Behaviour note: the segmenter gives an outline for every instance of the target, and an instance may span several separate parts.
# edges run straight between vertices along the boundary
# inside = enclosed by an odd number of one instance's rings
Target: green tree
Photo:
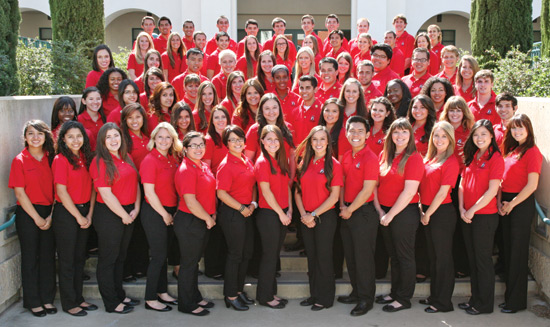
[[[541,37],[542,45],[541,54],[546,57],[550,57],[550,0],[542,0],[542,7],[540,20],[541,28]]]
[[[5,96],[17,94],[19,87],[19,81],[17,73],[16,52],[18,42],[19,26],[21,18],[19,8],[18,0],[0,0],[0,96]]]
[[[531,50],[533,41],[532,16],[532,0],[475,0],[471,2],[471,16],[469,25],[471,36],[471,47],[473,55],[478,56],[484,56],[485,51],[493,47],[503,56],[510,50],[511,46],[519,46],[519,50],[525,52]]]

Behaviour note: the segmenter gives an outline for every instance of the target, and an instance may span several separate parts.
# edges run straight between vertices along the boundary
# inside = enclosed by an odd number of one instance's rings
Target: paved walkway
[[[380,305],[376,305],[367,315],[360,317],[350,317],[349,312],[354,306],[337,303],[332,308],[318,312],[312,312],[307,308],[299,307],[299,300],[291,300],[284,310],[275,310],[259,306],[255,306],[246,312],[238,312],[224,308],[223,301],[214,301],[216,306],[208,317],[195,317],[174,311],[165,313],[153,312],[145,309],[143,305],[136,307],[135,311],[126,315],[109,314],[102,309],[91,313],[86,317],[73,317],[63,312],[42,318],[35,318],[27,310],[23,309],[21,301],[15,304],[0,316],[0,326],[49,327],[86,327],[111,326],[115,327],[132,326],[162,326],[166,327],[177,326],[238,326],[242,327],[255,326],[270,327],[268,326],[288,327],[293,326],[306,327],[333,326],[337,327],[370,326],[414,326],[425,327],[434,326],[457,327],[461,326],[506,327],[527,326],[531,327],[550,326],[550,319],[540,318],[528,310],[513,314],[502,314],[496,307],[494,313],[476,316],[470,316],[458,308],[454,312],[435,314],[428,314],[423,311],[424,306],[417,303],[419,299],[414,299],[413,309],[392,313],[383,312]],[[533,297],[529,302],[530,307],[537,304],[545,304]],[[453,298],[455,306],[466,298]],[[501,303],[502,298],[497,298],[495,304]]]

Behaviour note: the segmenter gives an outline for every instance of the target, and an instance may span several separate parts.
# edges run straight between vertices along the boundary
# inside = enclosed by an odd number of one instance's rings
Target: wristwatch
[[[310,213],[312,217],[316,218],[319,216],[314,212],[316,211],[313,211]]]

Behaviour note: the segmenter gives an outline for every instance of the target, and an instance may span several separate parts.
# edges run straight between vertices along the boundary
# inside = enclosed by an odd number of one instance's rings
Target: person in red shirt
[[[317,80],[314,76],[309,75],[305,75],[300,78],[300,96],[301,98],[300,105],[293,109],[287,120],[294,126],[295,132],[293,137],[296,144],[300,144],[307,136],[312,128],[318,125],[322,110],[322,103],[314,96],[318,87]]]
[[[244,54],[245,56],[246,48],[247,48],[246,43],[247,36],[252,36],[256,38],[259,31],[259,26],[258,22],[254,19],[248,19],[245,23],[245,31],[247,34],[242,40],[238,42],[237,47],[237,51],[236,53],[238,58],[241,58]],[[259,51],[258,53],[261,52],[261,47],[258,47]]]
[[[433,102],[428,96],[422,94],[413,98],[410,104],[407,118],[413,127],[415,144],[417,152],[424,157],[427,153],[428,149],[428,144],[429,138],[436,120],[436,115]]]
[[[361,85],[359,81],[353,78],[346,80],[342,88],[339,98],[340,103],[344,106],[344,120],[343,125],[345,126],[347,121],[350,117],[356,115],[367,119],[368,113],[367,105],[365,102],[365,98],[363,90]],[[347,143],[346,145],[346,149],[339,149],[339,154],[340,158],[347,150],[351,149]]]
[[[221,14],[217,20],[216,25],[218,29],[218,32],[228,33],[229,27],[229,21],[227,17]],[[211,54],[218,48],[216,35],[207,42],[204,52],[209,55]],[[232,39],[228,36],[229,40],[229,44],[227,48],[231,49],[232,51],[237,52],[237,42]],[[196,39],[194,43],[197,43]]]
[[[253,35],[249,35],[243,39],[245,47],[243,55],[237,60],[237,65],[236,69],[242,72],[246,77],[247,80],[256,76],[256,71],[258,64],[258,59],[260,55],[261,51],[261,46],[257,38]]]
[[[147,115],[142,106],[137,103],[133,103],[125,106],[122,111],[121,116],[121,126],[120,126],[124,140],[128,147],[128,152],[132,157],[135,167],[139,170],[142,162],[149,152],[147,145],[149,141],[148,133]]]
[[[192,110],[188,104],[181,102],[177,102],[172,109],[171,119],[170,123],[178,133],[178,137],[181,141],[188,132],[195,130],[195,125]]]
[[[205,248],[209,230],[216,225],[216,181],[214,176],[206,163],[202,162],[205,151],[205,144],[204,135],[195,131],[186,134],[182,142],[185,156],[174,177],[175,185],[179,200],[178,210],[174,219],[174,231],[179,242],[181,267],[178,278],[178,311],[197,316],[204,316],[209,314],[209,308],[214,307],[214,303],[204,300],[199,289],[197,280],[198,272],[198,264]]]
[[[444,78],[450,81],[453,86],[456,84],[458,70],[457,67],[457,63],[460,58],[460,54],[458,50],[455,46],[450,45],[443,48],[440,53],[441,57],[441,61],[443,69],[440,73],[435,76],[439,77]]]
[[[141,221],[150,248],[151,260],[148,266],[145,296],[145,309],[163,312],[173,310],[168,304],[177,305],[177,300],[167,293],[167,266],[166,261],[169,245],[173,240],[173,217],[177,208],[178,198],[174,182],[174,177],[178,167],[178,155],[182,149],[182,145],[174,128],[168,122],[162,122],[151,132],[151,141],[146,145],[149,152],[143,160],[139,171],[144,190],[145,200],[142,206]]]
[[[383,95],[374,85],[372,82],[372,79],[374,75],[374,66],[370,60],[364,60],[357,63],[357,78],[361,85],[364,92],[365,99],[365,103],[368,105],[370,101]]]
[[[292,111],[299,105],[300,99],[298,95],[290,90],[289,86],[288,88],[290,77],[290,71],[286,66],[282,65],[276,65],[272,70],[272,74],[276,88],[274,93],[276,94],[281,104],[284,117],[285,121],[289,121],[288,120],[292,114]]]
[[[441,65],[441,61],[440,56],[434,53],[431,48],[430,40],[428,36],[425,32],[421,32],[416,36],[414,44],[415,48],[426,48],[429,52],[430,56],[429,57],[429,62],[428,71],[431,75],[435,75],[439,74]],[[411,64],[411,71],[413,68]]]
[[[134,80],[143,73],[144,69],[143,65],[145,56],[148,51],[155,48],[153,40],[151,36],[145,32],[138,33],[136,40],[137,46],[133,50],[128,59],[127,68],[128,74],[132,80]]]
[[[260,142],[261,154],[255,164],[254,171],[259,191],[259,207],[256,217],[256,224],[262,246],[262,254],[260,264],[256,296],[260,305],[276,309],[283,309],[289,301],[277,296],[276,266],[280,251],[286,234],[286,230],[292,219],[292,196],[289,185],[291,173],[291,169],[283,145],[285,141],[282,131],[275,125],[264,125],[259,138]]]
[[[323,309],[332,307],[335,294],[335,283],[333,261],[333,241],[337,225],[338,214],[335,207],[339,197],[340,189],[343,185],[343,176],[342,167],[338,161],[333,159],[329,131],[323,126],[316,126],[298,147],[297,152],[298,167],[296,176],[297,182],[295,193],[296,204],[301,217],[301,228],[308,260],[308,272],[310,284],[310,297],[300,303],[301,305],[310,306],[312,311],[319,311]]]
[[[366,33],[363,33],[357,36],[356,48],[355,54],[351,54],[354,59],[354,63],[356,67],[362,61],[367,60],[371,61],[371,55],[372,39],[370,35]]]
[[[370,27],[370,23],[368,19],[363,17],[357,20],[356,24],[357,32],[357,36],[356,38],[349,41],[349,46],[350,54],[354,57],[358,55],[361,51],[359,44],[360,39],[364,33],[365,34],[369,35],[368,34]],[[370,45],[369,47],[378,42],[371,40],[370,41]],[[368,53],[370,54],[370,50]]]
[[[346,135],[351,146],[352,150],[345,153],[342,160],[342,164],[344,175],[344,185],[343,194],[340,198],[340,217],[342,218],[341,233],[344,246],[344,251],[352,288],[352,292],[347,296],[339,296],[338,301],[345,304],[357,304],[349,313],[353,316],[360,316],[366,314],[373,306],[376,286],[375,277],[375,250],[379,218],[373,204],[374,192],[378,179],[378,162],[377,157],[366,144],[366,140],[369,133],[369,124],[363,117],[355,116],[349,119],[346,125]]]
[[[140,104],[148,111],[150,107],[149,101],[152,93],[158,84],[165,81],[161,69],[153,67],[144,73],[144,92],[140,93],[139,100]]]
[[[392,49],[392,56],[390,64],[390,68],[401,77],[403,77],[406,68],[405,63],[406,59],[401,49],[396,46],[396,36],[395,32],[391,31],[387,31],[384,35],[384,43],[389,45]]]
[[[195,28],[194,22],[191,20],[185,20],[183,24],[182,29],[184,36],[181,41],[184,43],[186,49],[196,48],[195,44],[193,36],[194,36]]]
[[[198,89],[201,82],[199,75],[195,74],[188,74],[184,79],[184,95],[181,101],[187,104],[192,108],[194,108],[196,104],[198,93]]]
[[[325,26],[329,35],[334,31],[339,30],[339,19],[337,15],[335,14],[328,14],[325,20]],[[323,45],[322,43],[323,52],[325,56],[332,50],[332,46],[331,42],[330,37],[327,37],[324,41]],[[344,36],[342,39],[342,46],[344,49],[344,51],[349,52],[349,45],[348,41]]]
[[[212,78],[212,82],[214,85],[219,99],[224,99],[226,96],[226,91],[228,78],[229,74],[235,70],[236,66],[236,56],[234,52],[230,50],[222,50],[219,55],[219,64],[221,68],[218,74]]]
[[[92,71],[89,72],[86,78],[86,82],[85,87],[96,86],[103,72],[109,68],[114,67],[115,63],[110,48],[104,44],[99,44],[94,50],[92,61]]]
[[[484,119],[490,120],[493,125],[498,123],[500,118],[496,111],[496,95],[493,90],[494,76],[492,72],[484,69],[477,72],[474,78],[476,93],[475,98],[467,104],[477,120]]]
[[[204,32],[200,31],[196,31],[193,35],[194,42],[195,44],[195,48],[201,51],[203,55],[202,56],[202,57],[204,64],[201,66],[200,73],[205,76],[207,75],[209,55],[205,51],[207,39],[206,41],[206,35]],[[189,61],[189,56],[187,56],[188,61],[188,65],[190,64]],[[190,50],[189,48],[188,51]]]
[[[283,18],[279,17],[275,17],[272,21],[272,26],[274,33],[273,38],[266,40],[262,46],[263,50],[269,50],[275,53],[276,49],[276,44],[275,39],[279,36],[283,36],[286,38],[285,34],[286,26],[286,22]],[[288,43],[287,43],[289,54],[288,52],[288,57],[293,59],[296,58],[296,49],[294,43],[290,40],[287,39]]]
[[[16,228],[21,249],[21,268],[23,295],[23,306],[31,312],[35,317],[44,317],[48,313],[53,314],[58,311],[53,304],[56,292],[55,277],[55,242],[54,231],[50,229],[52,222],[52,205],[54,200],[53,177],[50,166],[55,156],[54,143],[50,129],[42,120],[31,120],[25,124],[23,135],[25,148],[13,159],[11,166],[8,187],[13,189],[17,199],[16,218]]]
[[[427,33],[429,37],[431,46],[431,50],[437,55],[442,58],[442,49],[445,47],[441,44],[442,38],[442,33],[440,27],[437,25],[433,24],[428,26]]]
[[[380,92],[384,92],[389,81],[395,79],[399,79],[399,75],[392,70],[390,66],[391,61],[393,52],[390,46],[383,43],[372,46],[371,51],[371,56],[374,67],[375,73],[374,77],[372,79],[372,83],[377,87]]]
[[[384,149],[380,156],[380,168],[379,181],[375,201],[375,205],[380,217],[380,223],[383,227],[382,231],[387,251],[391,259],[392,285],[390,294],[377,296],[375,303],[386,304],[382,311],[389,312],[394,312],[410,308],[415,286],[415,261],[414,252],[416,233],[419,224],[420,216],[418,208],[418,188],[424,172],[424,167],[421,156],[416,151],[412,126],[405,118],[399,118],[392,123],[385,140]]]
[[[59,140],[57,146],[57,154],[52,164],[56,201],[52,215],[52,228],[55,235],[59,265],[59,278],[60,296],[63,310],[74,316],[86,316],[88,310],[97,310],[96,306],[85,301],[82,295],[83,274],[86,257],[86,247],[88,236],[88,229],[91,225],[95,198],[92,182],[88,169],[93,157],[87,135],[83,125],[74,120],[63,125],[59,133]]]
[[[222,51],[229,49],[229,51],[234,51],[228,48],[230,43],[229,44],[230,39],[228,34],[225,32],[217,32],[216,35],[217,49],[211,53],[208,59],[207,64],[207,76],[210,80],[220,72],[221,68],[220,61],[219,57]],[[236,58],[235,63],[236,65]]]
[[[405,57],[405,68],[408,69],[411,64],[411,60],[413,53],[415,40],[414,36],[410,35],[405,29],[407,25],[407,18],[403,14],[399,14],[393,18],[392,24],[394,27],[396,35],[396,45],[403,53]]]
[[[366,141],[367,146],[371,149],[376,156],[379,156],[383,149],[387,131],[392,123],[396,118],[391,102],[386,97],[378,97],[370,102],[369,107],[370,108],[368,118],[369,127],[371,126],[369,134]]]
[[[526,114],[517,114],[511,118],[508,124],[509,130],[506,134],[503,147],[504,159],[504,174],[499,192],[497,205],[501,216],[506,270],[507,274],[505,300],[500,310],[504,313],[513,313],[527,308],[527,287],[529,248],[532,222],[535,212],[535,201],[534,192],[537,188],[541,171],[543,157],[535,142],[532,123]]]
[[[77,120],[84,125],[85,129],[89,130],[90,143],[93,151],[95,151],[96,145],[97,135],[100,129],[106,121],[106,116],[102,104],[102,99],[99,90],[95,87],[88,87],[83,92],[81,99],[81,103],[79,108]]]
[[[431,76],[426,82],[422,88],[420,94],[426,95],[430,97],[433,102],[437,120],[439,120],[440,115],[443,110],[444,105],[449,98],[454,95],[454,89],[451,83],[446,78]]]
[[[57,142],[58,135],[62,125],[66,122],[74,120],[75,121],[77,120],[77,116],[76,105],[75,101],[69,96],[61,96],[55,101],[52,109],[52,113],[50,126],[54,143]]]
[[[177,76],[187,70],[186,56],[187,50],[185,47],[179,34],[174,32],[169,35],[167,48],[165,52],[161,56],[163,69],[163,73],[166,81],[171,82]]]
[[[121,81],[128,78],[125,72],[118,68],[114,67],[105,71],[100,78],[97,84],[97,88],[102,96],[102,104],[106,117],[114,110],[119,106],[118,92],[118,88]]]
[[[228,148],[222,143],[222,134],[226,126],[230,125],[230,117],[226,109],[218,105],[212,111],[210,121],[209,119],[208,131],[205,138],[206,148],[202,161],[208,165],[215,177],[219,165],[223,159],[227,154]]]
[[[231,122],[231,117],[232,117],[236,107],[239,105],[240,97],[243,86],[244,86],[245,78],[242,72],[238,71],[235,71],[228,75],[225,91],[226,96],[219,104],[228,111],[230,119],[229,118],[228,126]]]
[[[348,143],[345,133],[344,116],[344,107],[337,98],[330,98],[324,102],[318,125],[325,126],[331,135],[332,148],[334,157],[338,158],[339,154],[342,154],[346,147],[344,143]]]
[[[276,64],[284,65],[291,71],[293,67],[296,60],[296,55],[295,50],[293,56],[290,50],[290,41],[283,35],[278,35],[274,41],[274,48],[273,52],[276,59]]]
[[[272,74],[272,70],[276,63],[276,58],[270,50],[264,50],[260,55],[258,59],[257,67],[256,72],[257,70],[257,79],[260,83],[266,93],[275,92],[275,85]]]
[[[141,21],[141,27],[143,31],[149,35],[152,39],[158,36],[158,35],[154,33],[154,31],[156,24],[155,19],[151,16],[144,16]],[[135,42],[133,47],[134,49],[135,47]]]
[[[167,82],[160,82],[156,87],[153,92],[150,98],[150,103],[149,110],[147,110],[147,134],[159,124],[159,123],[164,121],[169,122],[170,118],[171,111],[173,107],[178,100],[176,95],[175,90],[172,85]]]
[[[384,92],[384,96],[388,98],[392,104],[394,109],[395,114],[397,118],[402,117],[406,117],[408,112],[409,105],[412,98],[409,89],[405,83],[400,79],[395,79],[390,81],[389,81]]]
[[[467,103],[471,101],[475,97],[474,86],[474,77],[480,69],[476,59],[472,56],[468,55],[464,55],[461,59],[458,68],[458,72],[456,80],[455,89],[455,94],[459,95],[464,98]]]
[[[119,106],[111,112],[107,118],[107,122],[113,122],[120,127],[120,121],[122,108],[123,108],[128,104],[134,103],[138,103],[139,99],[139,90],[136,84],[132,81],[127,79],[122,81],[119,86]]]
[[[342,84],[343,84],[350,78],[356,77],[355,76],[354,72],[355,68],[354,67],[353,60],[349,53],[345,52],[341,52],[337,57],[338,67],[338,81]]]
[[[171,84],[173,85],[176,90],[179,99],[183,99],[186,95],[185,84],[185,80],[188,75],[192,74],[196,74],[200,80],[199,84],[209,80],[203,73],[202,69],[205,64],[204,59],[204,53],[200,50],[196,48],[192,48],[188,50],[186,55],[187,59],[187,70],[173,79]]]
[[[423,86],[426,82],[432,75],[428,72],[429,60],[430,56],[429,51],[425,48],[417,48],[413,50],[412,67],[412,73],[408,75],[403,77],[402,79],[409,89],[412,97],[414,97],[419,94]]]
[[[196,130],[206,135],[208,124],[210,118],[211,112],[213,109],[219,102],[214,84],[212,82],[206,81],[199,86],[196,106],[193,112]]]
[[[231,119],[231,123],[240,127],[247,133],[250,128],[256,121],[256,116],[259,106],[260,100],[264,94],[264,91],[259,81],[255,79],[250,79],[245,82],[241,90],[239,106],[238,104]]]
[[[154,67],[158,68],[162,71],[164,70],[162,58],[161,54],[155,49],[150,49],[147,53],[145,57],[144,64],[144,68],[143,73],[139,76],[134,81],[138,86],[140,92],[144,92],[144,77],[148,70]],[[166,75],[165,78],[166,80]]]
[[[124,140],[120,128],[113,123],[106,123],[98,133],[96,155],[90,166],[90,173],[98,196],[94,210],[93,222],[98,235],[99,255],[97,268],[98,286],[107,312],[122,313],[131,312],[140,301],[126,297],[122,284],[123,265],[126,257],[126,253],[134,227],[133,223],[139,213],[141,205],[141,193],[138,184],[138,174],[131,157],[127,152],[127,145]]]
[[[304,32],[304,40],[309,36],[311,36],[315,38],[317,43],[318,48],[319,47],[323,45],[323,40],[316,34],[314,30],[315,26],[315,20],[313,16],[308,14],[305,15],[301,17],[301,27]],[[301,45],[304,46],[304,44]]]
[[[327,100],[332,97],[338,98],[339,97],[342,86],[337,80],[338,74],[338,62],[333,58],[329,57],[325,57],[320,61],[319,66],[321,79],[321,83],[319,88],[316,93],[316,97],[323,103]]]
[[[302,42],[302,47],[308,47],[313,51],[315,60],[315,67],[317,73],[319,70],[319,66],[320,60],[324,57],[321,46],[322,46],[322,42],[320,43],[319,44],[317,40],[313,35],[309,35],[303,38],[305,39]]]
[[[295,72],[294,83],[293,81],[292,91],[296,93],[299,92],[299,81],[301,77],[307,75],[314,76],[317,80],[317,84],[320,84],[320,76],[316,72],[315,56],[311,48],[303,46],[298,52],[296,57]]]
[[[158,27],[160,34],[157,38],[153,39],[154,48],[162,54],[167,50],[167,45],[169,41],[168,39],[171,34],[172,26],[171,20],[165,16],[161,16],[158,21]]]
[[[500,123],[493,125],[494,130],[495,134],[495,139],[497,143],[501,149],[504,141],[505,136],[507,133],[507,126],[509,121],[515,114],[518,108],[517,100],[510,92],[504,92],[497,95],[495,102],[496,104],[496,110],[501,120]]]
[[[454,290],[455,276],[452,253],[453,243],[453,238],[457,220],[456,210],[450,197],[451,189],[455,186],[459,171],[458,161],[454,155],[454,128],[447,121],[441,121],[434,125],[430,138],[428,152],[424,161],[425,174],[422,179],[419,190],[422,204],[421,221],[425,228],[431,266],[430,296],[426,299],[420,300],[421,304],[429,305],[424,311],[428,313],[445,312],[454,310],[451,298]]]
[[[341,30],[337,29],[330,32],[328,37],[330,45],[330,50],[325,52],[325,56],[327,57],[331,57],[336,59],[341,53],[346,52],[347,52],[347,49],[343,47],[343,41],[345,38],[344,34]]]

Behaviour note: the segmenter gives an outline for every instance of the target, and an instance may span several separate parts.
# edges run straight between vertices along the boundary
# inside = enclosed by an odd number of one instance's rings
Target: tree
[[[546,57],[550,57],[550,4],[550,0],[542,0],[542,7],[540,20],[541,22],[541,37],[542,45],[541,54]]]
[[[531,50],[533,41],[532,16],[532,0],[475,0],[471,2],[471,16],[469,25],[471,36],[471,48],[474,56],[484,56],[485,51],[493,47],[502,55],[504,56],[511,46],[519,46],[520,51],[525,52]]]
[[[0,96],[14,95],[18,92],[19,82],[17,73],[16,52],[18,42],[19,26],[21,18],[19,8],[18,0],[0,0],[0,86]]]

